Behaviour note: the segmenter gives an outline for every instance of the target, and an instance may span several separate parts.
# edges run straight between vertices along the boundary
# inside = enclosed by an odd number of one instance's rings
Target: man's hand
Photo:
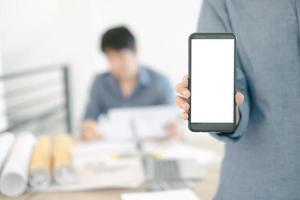
[[[185,75],[180,83],[178,83],[176,87],[176,91],[178,94],[176,97],[175,102],[176,100],[176,105],[182,109],[182,117],[185,121],[186,120],[189,118],[189,112],[190,106],[188,102],[188,98],[189,99],[191,94],[189,90],[188,89],[188,83],[189,85],[188,79],[188,75]],[[241,107],[244,101],[244,96],[242,93],[238,92],[236,92],[235,97],[235,101],[238,107]],[[239,122],[240,116],[239,112],[237,110],[237,123]]]
[[[168,138],[177,139],[182,139],[183,133],[183,129],[181,125],[178,121],[172,121],[168,123],[164,126],[164,129]]]
[[[98,127],[96,122],[92,120],[87,120],[83,122],[82,133],[83,131],[82,138],[85,140],[90,141],[100,139],[104,136],[101,133],[98,129]]]

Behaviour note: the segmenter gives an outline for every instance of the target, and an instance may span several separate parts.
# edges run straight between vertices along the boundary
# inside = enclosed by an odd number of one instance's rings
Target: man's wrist
[[[236,121],[235,125],[238,126],[240,121],[241,116],[240,113],[238,106],[235,107],[237,107],[236,110]]]

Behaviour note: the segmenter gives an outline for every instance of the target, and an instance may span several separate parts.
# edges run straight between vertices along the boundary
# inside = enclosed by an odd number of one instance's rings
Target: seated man
[[[124,107],[145,106],[168,104],[173,104],[173,90],[167,78],[160,74],[146,67],[142,66],[138,63],[136,45],[135,39],[132,33],[125,27],[116,27],[105,32],[102,38],[101,45],[101,49],[106,56],[110,66],[110,71],[96,76],[91,88],[90,97],[86,110],[83,126],[83,138],[87,140],[92,140],[101,138],[103,134],[98,126],[97,121],[100,115],[105,113],[112,108]],[[165,131],[169,135],[176,136],[180,135],[179,126],[175,123],[167,126]]]

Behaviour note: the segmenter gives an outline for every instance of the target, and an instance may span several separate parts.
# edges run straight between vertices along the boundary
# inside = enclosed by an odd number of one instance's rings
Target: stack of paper
[[[174,190],[168,191],[154,192],[134,193],[122,194],[121,196],[122,200],[199,200],[195,193],[194,194],[191,190],[185,189],[181,190]]]

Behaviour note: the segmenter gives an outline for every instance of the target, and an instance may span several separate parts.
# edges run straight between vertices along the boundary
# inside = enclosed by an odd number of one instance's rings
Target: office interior
[[[82,141],[81,136],[81,126],[85,109],[89,96],[89,90],[95,75],[109,70],[107,59],[99,49],[99,42],[101,34],[109,28],[122,25],[128,27],[136,37],[139,61],[169,78],[175,94],[175,86],[187,72],[188,56],[188,37],[190,33],[195,32],[202,0],[178,1],[167,0],[163,1],[154,0],[150,1],[126,0],[46,0],[42,1],[34,0],[21,1],[17,0],[0,0],[0,101],[1,113],[0,126],[1,132],[0,137],[8,132],[12,133],[16,137],[25,133],[34,135],[36,142],[41,136],[51,137],[55,144],[55,137],[62,137],[61,141],[72,141],[72,149],[76,148],[77,155],[83,152],[88,158],[91,153],[91,160],[99,159],[99,163],[85,169],[75,170],[75,180],[70,180],[60,184],[56,180],[51,166],[50,173],[50,186],[35,190],[29,183],[30,175],[26,174],[24,191],[15,195],[0,194],[0,199],[56,199],[60,198],[73,199],[101,199],[106,200],[131,199],[125,195],[132,193],[146,193],[167,191],[186,192],[195,194],[195,199],[212,199],[218,186],[220,164],[223,156],[223,143],[214,139],[209,133],[193,133],[188,130],[186,122],[180,121],[183,131],[182,139],[153,139],[136,141],[140,138],[132,138],[126,141],[120,140]],[[149,154],[158,160],[189,160],[194,159],[199,165],[199,171],[202,175],[194,180],[148,182],[143,178],[134,179],[141,169],[141,176],[145,176],[143,166],[137,170],[136,161],[143,165],[143,154]],[[97,168],[94,172],[100,176],[90,177],[88,182],[83,184],[77,183],[76,187],[72,187],[72,183],[81,181],[76,179],[76,173],[82,172],[81,176],[88,176],[91,168]],[[72,165],[78,165],[86,159],[75,157],[71,152]],[[7,159],[0,164],[2,173]],[[139,145],[147,147],[141,149]],[[191,171],[198,171],[191,167]]]

